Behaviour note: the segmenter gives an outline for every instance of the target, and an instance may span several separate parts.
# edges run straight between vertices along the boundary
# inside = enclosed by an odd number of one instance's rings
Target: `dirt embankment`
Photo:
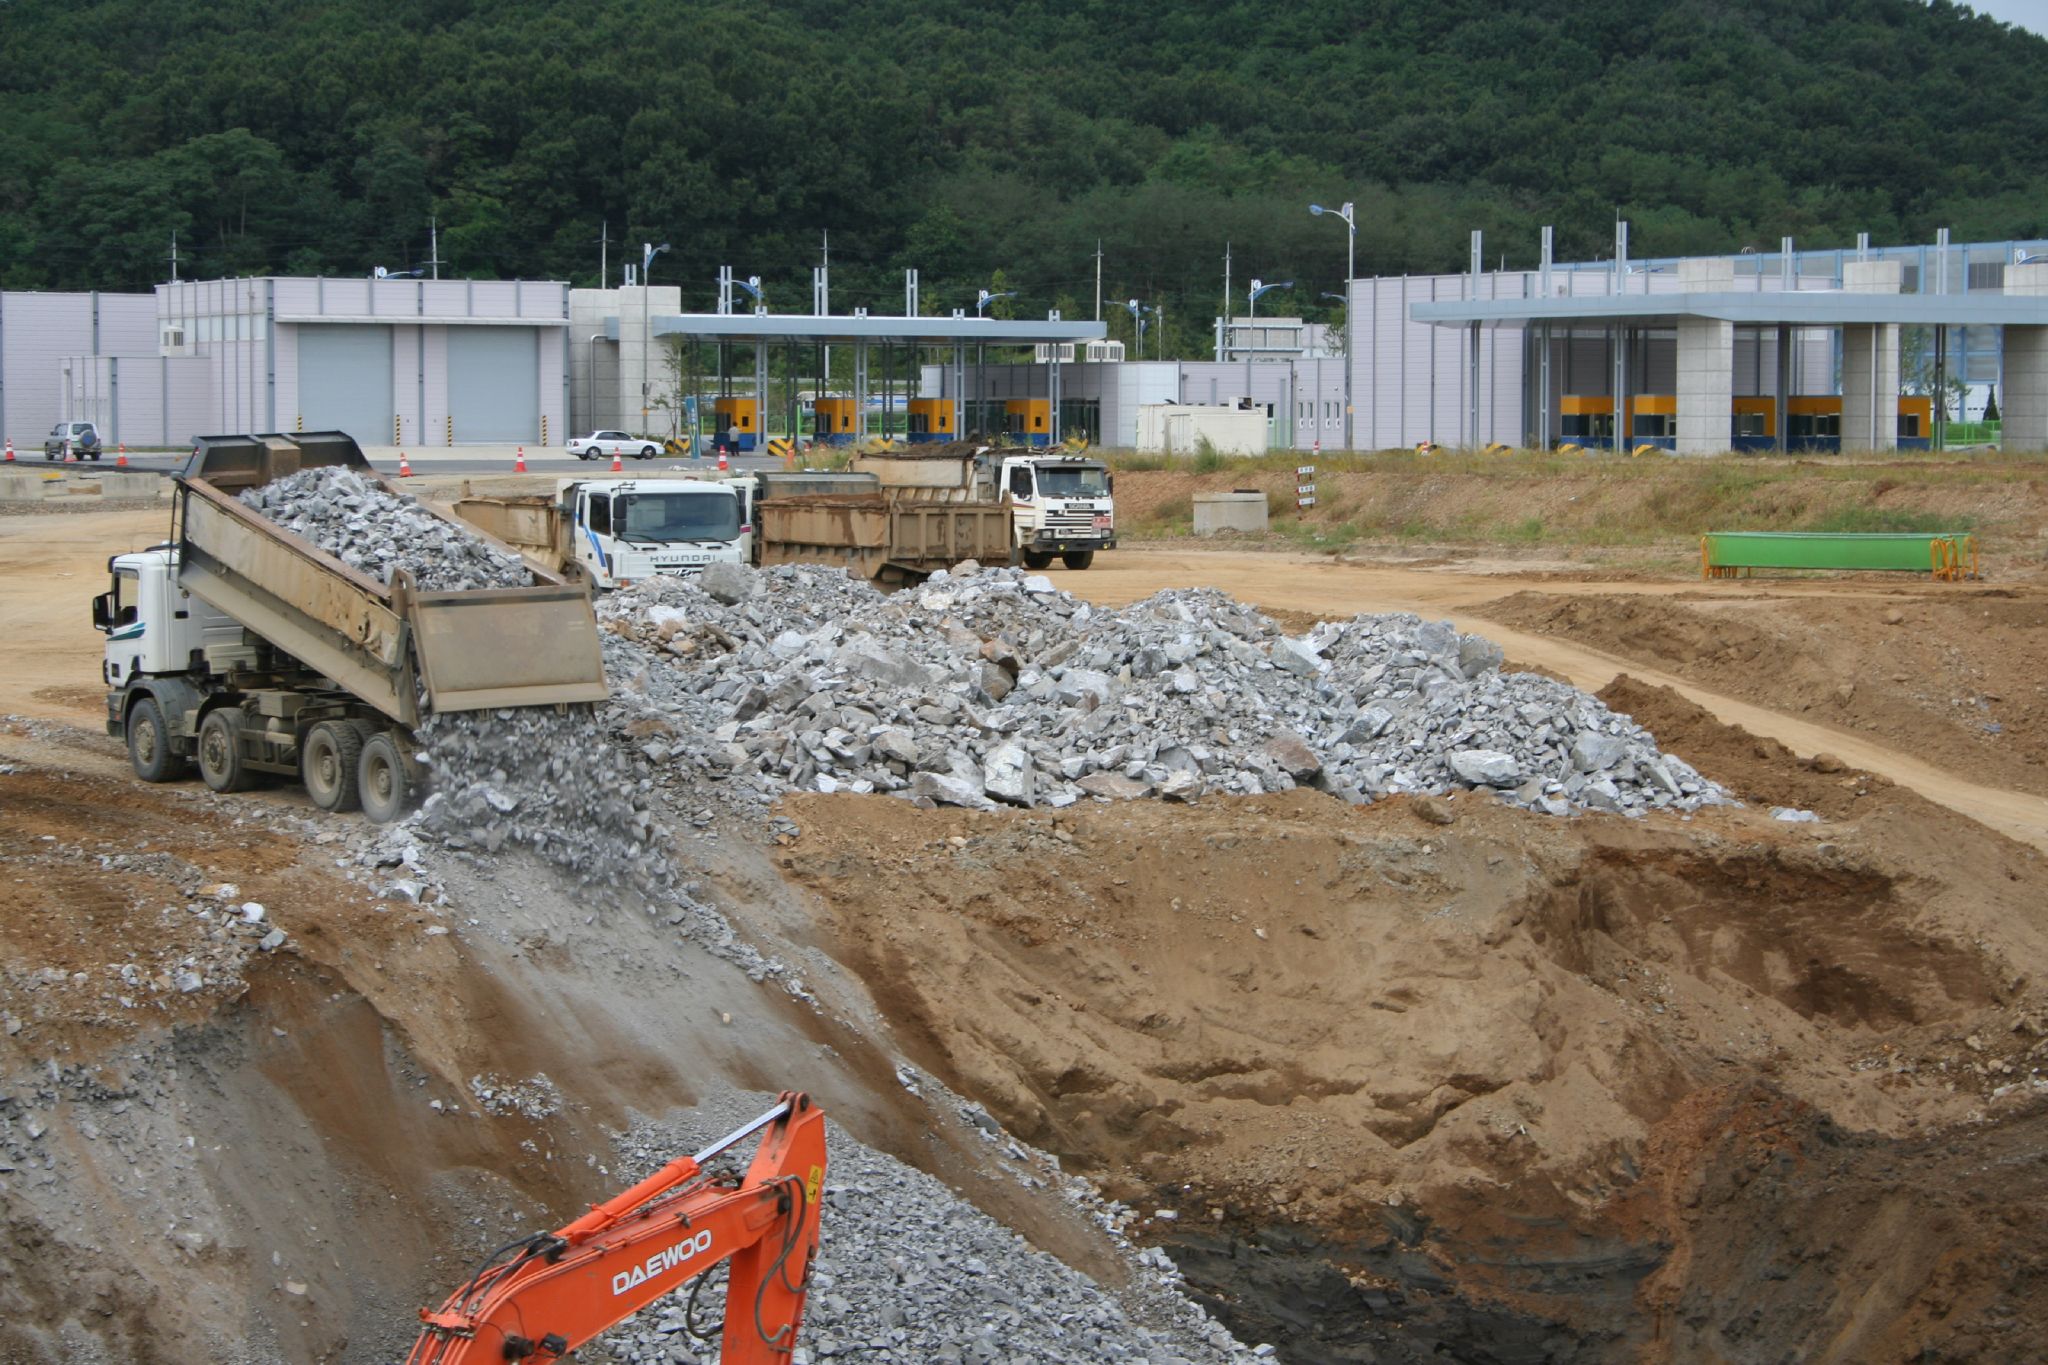
[[[1846,531],[1974,530],[2000,572],[2022,563],[2037,568],[2048,518],[2048,465],[2026,457],[1923,457],[1884,461],[1770,458],[1591,460],[1521,454],[1505,457],[1446,455],[1427,458],[1392,451],[1378,456],[1325,456],[1318,462],[1291,457],[1240,462],[1207,474],[1184,469],[1120,469],[1116,491],[1120,524],[1130,533],[1146,537],[1188,533],[1195,493],[1254,488],[1269,495],[1276,541],[1329,549],[1358,542],[1493,547],[1582,557],[1612,552],[1681,566],[1696,561],[1697,537],[1707,529]],[[1295,464],[1316,463],[1317,505],[1297,515]]]
[[[393,1360],[417,1332],[416,1308],[439,1301],[493,1245],[562,1223],[622,1187],[614,1133],[726,1087],[808,1089],[847,1130],[904,1154],[1068,1262],[1114,1282],[1123,1265],[1054,1192],[1023,1186],[980,1132],[903,1087],[856,1004],[832,991],[828,970],[807,972],[819,1004],[751,980],[681,939],[666,920],[511,860],[478,877],[444,864],[449,898],[418,906],[390,884],[418,876],[406,866],[361,862],[361,822],[305,818],[301,796],[278,791],[219,798],[196,784],[146,787],[121,769],[109,739],[0,726],[0,1237],[13,1250],[0,1281],[0,1360],[88,1362]],[[714,866],[721,885],[746,888],[758,940],[773,940],[772,920],[798,918],[757,854],[732,846]],[[236,933],[226,907],[255,900],[285,941],[223,965]]]
[[[1955,1132],[1926,1164],[1962,1179],[1976,1121],[2019,1123],[2048,1058],[2048,870],[2038,855],[1885,783],[1807,768],[1776,782],[1781,756],[1670,698],[1623,688],[1614,700],[1639,699],[1702,745],[1674,749],[1748,794],[1842,817],[1793,827],[1753,810],[1644,822],[1528,816],[1482,798],[1396,800],[1357,810],[1311,793],[1179,807],[1148,803],[1047,814],[968,815],[817,796],[792,802],[806,833],[783,865],[829,906],[828,942],[873,985],[911,1052],[1027,1137],[1092,1168],[1144,1208],[1172,1210],[1150,1226],[1245,1330],[1291,1341],[1302,1359],[1403,1361],[1440,1348],[1471,1359],[1687,1359],[1687,1343],[1740,1342],[1752,1304],[1725,1242],[1772,1266],[1797,1226],[1763,1203],[1700,1205],[1659,1193],[1697,1179],[1740,1186],[1760,1147],[1672,1137],[1683,1116],[1755,1091],[1809,1144],[1860,1133],[1862,1195],[1810,1194],[1843,1228],[1879,1216],[1897,1223],[1891,1278],[1874,1297],[1855,1258],[1794,1255],[1780,1306],[1808,1303],[1814,1326],[1768,1336],[1774,1350],[1805,1341],[1824,1359],[1887,1358],[1820,1347],[1830,1340],[1939,1346],[2012,1319],[2048,1325],[2048,1285],[1945,1320],[1925,1311],[1953,1222],[1917,1226],[1875,1198],[1875,1171],[1923,1131]],[[1963,1253],[1995,1262],[2002,1224]]]
[[[1667,596],[1518,594],[1475,608],[1475,613],[1525,632],[1570,640],[1643,666],[1683,676],[1717,692],[1863,735],[1975,780],[2048,795],[2048,596],[1993,588],[1919,595],[1908,592],[1859,599],[1775,594],[1761,586],[1745,593]]]

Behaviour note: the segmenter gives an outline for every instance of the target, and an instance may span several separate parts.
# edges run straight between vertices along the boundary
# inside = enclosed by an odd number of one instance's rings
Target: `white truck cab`
[[[1015,544],[1027,568],[1044,568],[1057,555],[1070,570],[1089,568],[1096,550],[1115,548],[1113,479],[1103,462],[1076,456],[1006,454],[995,472],[995,496],[1008,495],[1013,505]]]
[[[748,547],[743,503],[731,484],[698,479],[639,479],[614,481],[563,480],[557,487],[557,507],[569,537],[568,553],[593,585],[608,590],[655,575],[693,576],[713,562],[744,563]]]
[[[177,550],[165,546],[113,556],[109,562],[112,586],[93,600],[93,624],[106,634],[102,681],[116,690],[138,676],[181,674],[195,669],[224,671],[227,666],[255,658],[240,623],[177,586]]]

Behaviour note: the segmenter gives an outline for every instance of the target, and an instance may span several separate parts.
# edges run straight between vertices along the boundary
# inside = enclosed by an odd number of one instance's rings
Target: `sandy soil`
[[[1747,1311],[1725,1278],[1694,1278],[1662,1257],[1684,1208],[1646,1207],[1648,1181],[1685,1179],[1699,1153],[1665,1149],[1664,1128],[1731,1087],[1758,1085],[1809,1122],[1897,1138],[1965,1122],[2025,1122],[2048,1019],[2048,866],[2039,855],[1896,787],[1841,771],[1771,778],[1774,754],[1669,695],[1634,696],[1690,730],[1697,762],[1761,800],[1805,800],[1840,811],[1823,826],[1787,826],[1751,809],[1673,820],[1547,819],[1480,798],[1397,800],[1355,810],[1320,795],[981,816],[824,796],[789,803],[807,835],[782,856],[787,874],[827,903],[833,951],[869,981],[912,1052],[1023,1135],[1092,1168],[1140,1206],[1174,1212],[1153,1234],[1211,1257],[1209,1289],[1241,1320],[1270,1327],[1306,1283],[1239,1276],[1245,1257],[1311,1239],[1383,1293],[1377,1322],[1402,1321],[1404,1348],[1471,1349],[1474,1330],[1533,1340],[1562,1327],[1574,1345],[1551,1359],[1689,1358],[1674,1340],[1659,1343],[1655,1304],[1692,1297],[1719,1334]],[[1356,1304],[1325,1322],[1292,1324],[1337,1360],[1409,1359],[1355,1352]],[[1816,1301],[1820,1315],[1851,1314],[1863,1286],[1846,1273]],[[1749,1237],[1766,1209],[1716,1209],[1716,1237]],[[1946,1225],[1898,1258],[1927,1273],[1942,1260]],[[1416,1261],[1433,1266],[1440,1293],[1430,1307]],[[2048,1310],[2048,1286],[2031,1285],[2025,1312]],[[1895,1287],[1908,1302],[1930,1288],[1918,1279]],[[1462,1303],[1456,1323],[1443,1319],[1446,1292]],[[1957,1327],[1910,1335],[1915,1349]]]

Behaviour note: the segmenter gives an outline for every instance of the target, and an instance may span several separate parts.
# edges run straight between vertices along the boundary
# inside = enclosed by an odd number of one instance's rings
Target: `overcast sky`
[[[2007,23],[2023,26],[2039,34],[2048,35],[2048,0],[1964,0],[1975,12],[1992,16]]]

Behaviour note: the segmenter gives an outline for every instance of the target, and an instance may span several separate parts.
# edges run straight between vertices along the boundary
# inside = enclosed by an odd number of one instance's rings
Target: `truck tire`
[[[1091,567],[1096,552],[1090,551],[1072,551],[1064,552],[1061,557],[1064,567],[1070,570],[1085,570]]]
[[[311,728],[301,746],[301,779],[315,806],[326,811],[338,813],[356,810],[360,804],[357,776],[363,741],[352,723],[345,721],[323,721]]]
[[[241,711],[233,707],[223,707],[210,712],[202,721],[197,738],[196,763],[203,781],[213,791],[223,793],[244,791],[256,785],[256,775],[246,767],[240,740],[245,718]]]
[[[186,770],[186,759],[174,751],[162,708],[155,698],[144,695],[129,709],[124,728],[132,768],[141,780],[152,783],[170,782],[182,777]]]
[[[1023,551],[1022,557],[1023,563],[1026,568],[1034,570],[1041,570],[1050,566],[1053,558],[1053,554],[1031,551]]]
[[[363,744],[357,768],[357,786],[362,810],[368,819],[380,825],[401,818],[410,804],[413,793],[410,769],[396,735],[389,730],[376,733]]]

